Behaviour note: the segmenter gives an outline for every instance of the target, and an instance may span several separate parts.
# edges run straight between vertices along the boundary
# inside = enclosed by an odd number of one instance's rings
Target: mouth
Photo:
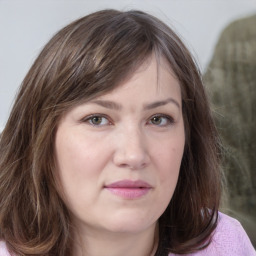
[[[130,180],[122,180],[104,186],[104,188],[113,194],[120,197],[124,199],[137,199],[142,197],[146,195],[152,188],[152,186],[146,182],[141,180],[132,181]]]

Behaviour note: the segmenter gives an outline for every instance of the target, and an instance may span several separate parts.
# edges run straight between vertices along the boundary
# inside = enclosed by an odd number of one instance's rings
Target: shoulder
[[[6,246],[6,243],[4,241],[0,241],[0,256],[12,256],[9,252]]]
[[[245,231],[241,225],[237,220],[222,213],[219,213],[219,219],[217,227],[213,235],[212,241],[210,245],[209,244],[209,249],[215,250],[218,255],[227,255],[238,256],[242,255],[247,256],[256,256],[256,253],[252,245],[250,240]]]
[[[222,213],[219,213],[218,225],[212,236],[212,240],[208,247],[202,250],[195,253],[189,254],[186,256],[201,256],[205,255],[210,256],[256,256],[256,252],[251,243],[251,242],[242,226],[237,220]],[[174,256],[172,253],[168,256]]]

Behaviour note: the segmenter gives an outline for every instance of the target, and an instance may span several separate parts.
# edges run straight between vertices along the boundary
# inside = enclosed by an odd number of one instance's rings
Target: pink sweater
[[[256,252],[251,243],[251,242],[240,223],[235,219],[228,216],[222,213],[219,213],[219,221],[216,229],[213,235],[212,241],[208,247],[202,250],[195,253],[190,254],[186,254],[186,256],[256,256]],[[175,256],[178,254],[169,254],[169,256]]]
[[[191,254],[187,254],[187,256],[256,256],[256,252],[253,247],[247,235],[241,225],[238,221],[224,214],[220,213],[219,216],[219,222],[214,234],[211,244],[207,248],[195,253]],[[4,241],[0,241],[0,256],[11,256],[7,249]],[[168,256],[175,256],[178,254],[172,254],[172,253]]]

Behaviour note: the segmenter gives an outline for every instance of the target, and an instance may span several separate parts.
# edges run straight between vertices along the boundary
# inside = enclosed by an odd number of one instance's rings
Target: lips
[[[152,186],[146,182],[141,180],[134,181],[128,180],[122,180],[106,185],[104,188],[113,194],[122,198],[127,199],[137,199],[142,197],[146,195],[152,188]]]

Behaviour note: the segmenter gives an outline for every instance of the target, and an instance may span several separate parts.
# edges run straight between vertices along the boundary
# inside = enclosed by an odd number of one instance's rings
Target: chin
[[[115,232],[118,233],[136,233],[141,232],[155,226],[158,218],[154,218],[140,214],[139,213],[135,214],[127,213],[128,214],[123,214],[119,216],[114,215],[116,216],[114,217],[109,219],[108,222],[106,219],[105,225],[107,224],[109,231]]]

